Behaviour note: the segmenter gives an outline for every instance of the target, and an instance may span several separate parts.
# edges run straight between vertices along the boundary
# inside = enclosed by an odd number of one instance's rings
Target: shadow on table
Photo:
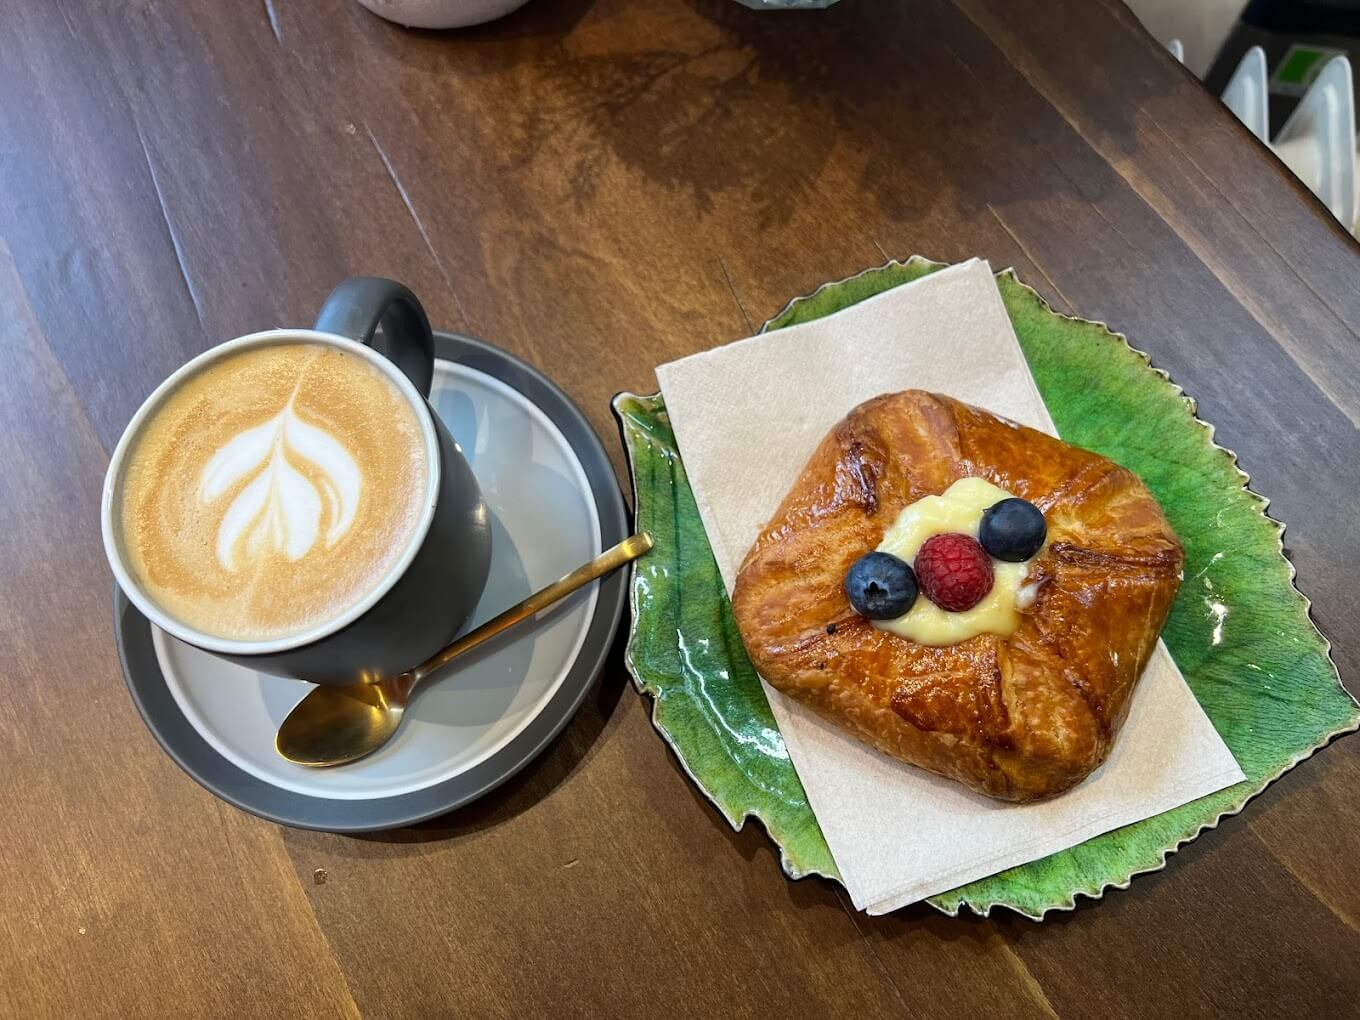
[[[947,202],[964,215],[985,214],[988,207],[1070,195],[1089,201],[1125,184],[1068,118],[1098,125],[1101,151],[1133,152],[1138,146],[1139,114],[1148,99],[1183,84],[1178,75],[1105,73],[1090,56],[1052,43],[1043,67],[1030,65],[1041,47],[1034,18],[983,12],[998,24],[984,28],[952,4],[853,1],[820,11],[754,12],[731,0],[687,0],[672,13],[674,33],[658,32],[656,12],[609,0],[535,0],[503,20],[455,33],[418,33],[419,45],[401,49],[401,61],[433,74],[503,77],[508,94],[531,88],[534,102],[506,102],[493,144],[497,165],[545,172],[570,181],[571,197],[582,208],[593,201],[605,178],[602,148],[651,182],[692,195],[702,214],[726,194],[743,201],[764,228],[786,223],[840,175],[852,193],[877,203],[893,220],[917,220]],[[1108,29],[1109,12],[1096,8],[1055,23],[1076,39]],[[543,129],[547,124],[562,124],[564,134]]]
[[[361,841],[400,844],[423,843],[458,838],[502,823],[516,816],[547,796],[588,758],[625,690],[631,685],[623,662],[628,628],[624,626],[619,630],[599,677],[574,718],[540,755],[500,786],[465,807],[416,825],[388,831],[354,834],[351,838]]]

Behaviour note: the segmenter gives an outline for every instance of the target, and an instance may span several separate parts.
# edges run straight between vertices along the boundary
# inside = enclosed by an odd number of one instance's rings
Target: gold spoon
[[[427,677],[461,655],[597,579],[621,567],[647,552],[654,545],[651,536],[644,532],[632,536],[602,553],[598,557],[466,634],[417,667],[401,675],[366,684],[350,686],[318,685],[294,707],[277,731],[275,750],[286,759],[308,767],[325,767],[345,764],[362,758],[384,746],[399,727],[412,692]]]

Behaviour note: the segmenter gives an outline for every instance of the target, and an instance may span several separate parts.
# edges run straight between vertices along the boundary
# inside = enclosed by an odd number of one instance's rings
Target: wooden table
[[[96,509],[107,453],[152,385],[193,354],[232,335],[276,325],[306,325],[336,279],[360,271],[406,280],[441,325],[482,336],[536,363],[573,394],[624,469],[607,400],[617,389],[651,390],[654,364],[749,333],[793,296],[896,256],[981,257],[1016,269],[1059,308],[1116,324],[1187,389],[1288,526],[1287,546],[1344,677],[1360,678],[1360,531],[1355,502],[1360,463],[1360,263],[1354,243],[1310,196],[1112,0],[848,0],[824,13],[757,15],[728,0],[538,0],[494,26],[447,35],[400,31],[345,0],[48,0],[4,4],[0,25],[0,756],[0,1014],[8,1016],[744,1016],[1341,1014],[1354,1011],[1360,980],[1360,739],[1330,748],[1130,889],[1038,925],[1013,917],[947,919],[922,906],[871,920],[822,880],[788,882],[758,826],[734,834],[680,772],[616,656],[577,719],[534,765],[482,802],[430,825],[363,839],[287,830],[221,804],[177,769],[142,726],[119,677]]]

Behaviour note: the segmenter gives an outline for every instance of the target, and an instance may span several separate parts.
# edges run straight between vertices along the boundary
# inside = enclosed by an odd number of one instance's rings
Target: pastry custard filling
[[[919,598],[908,612],[894,619],[873,621],[875,626],[917,643],[932,646],[949,646],[986,632],[1008,637],[1020,623],[1020,611],[1033,601],[1035,592],[1023,583],[1030,567],[1029,561],[1014,563],[992,559],[994,582],[990,592],[973,608],[960,612],[946,611],[925,598]],[[933,536],[944,533],[962,533],[976,539],[984,510],[1013,495],[981,478],[960,478],[939,496],[926,496],[903,508],[876,550],[890,554],[909,564],[914,562],[922,545]]]

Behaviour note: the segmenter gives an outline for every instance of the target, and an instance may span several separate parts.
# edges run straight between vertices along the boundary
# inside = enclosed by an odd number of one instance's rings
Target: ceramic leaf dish
[[[1243,805],[1283,773],[1333,738],[1360,726],[1360,709],[1340,684],[1327,643],[1312,623],[1282,548],[1282,525],[1266,516],[1266,500],[1250,491],[1232,453],[1214,444],[1212,428],[1196,418],[1194,403],[1141,353],[1101,324],[1059,315],[1008,269],[996,279],[1026,359],[1062,438],[1105,455],[1139,473],[1157,496],[1186,548],[1185,579],[1163,636],[1191,688],[1248,777],[1245,782],[1050,856],[933,897],[927,902],[952,916],[965,906],[982,915],[1001,905],[1037,919],[1050,910],[1072,908],[1078,895],[1100,897],[1108,887],[1126,888],[1133,875],[1162,868],[1169,854]],[[614,400],[633,474],[638,529],[652,532],[657,548],[637,567],[632,580],[633,619],[627,656],[637,687],[654,698],[653,721],[692,778],[735,828],[756,816],[780,848],[787,875],[838,875],[742,643],[690,489],[661,396],[620,395]],[[767,332],[827,315],[944,266],[915,258],[877,268],[795,300],[764,328]]]

